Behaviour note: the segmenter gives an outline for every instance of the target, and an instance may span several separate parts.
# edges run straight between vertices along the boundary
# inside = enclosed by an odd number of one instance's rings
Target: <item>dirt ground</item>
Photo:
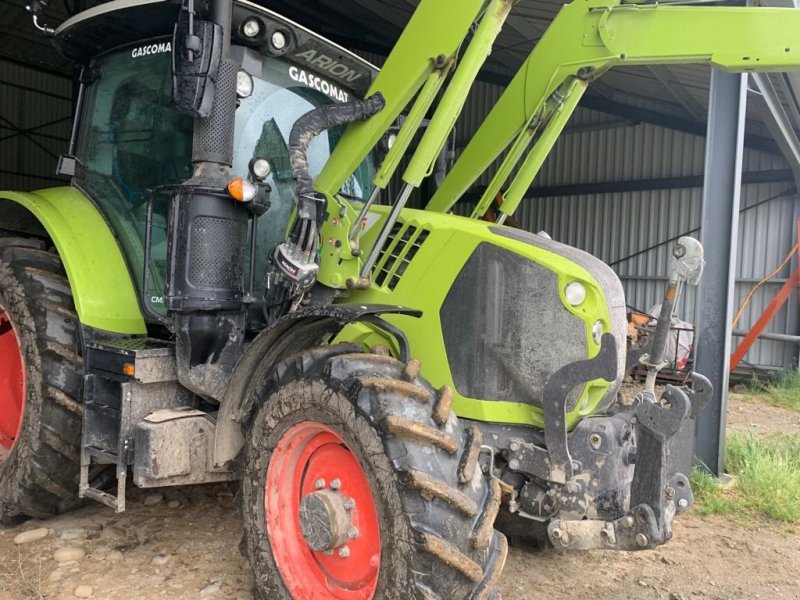
[[[238,548],[242,528],[230,486],[214,485],[153,491],[134,490],[129,493],[128,511],[119,515],[97,504],[46,522],[31,521],[12,528],[0,527],[0,600],[64,600],[82,597],[106,600],[197,599],[251,600],[252,575]],[[716,599],[800,599],[800,533],[764,521],[741,525],[720,518],[689,515],[676,521],[673,541],[659,550],[636,553],[536,551],[512,547],[502,581],[504,599],[664,599],[669,600]],[[800,432],[800,415],[733,396],[730,403],[729,427],[738,430],[753,429],[763,436],[779,432]],[[45,538],[18,546],[12,542],[19,533],[46,527]]]

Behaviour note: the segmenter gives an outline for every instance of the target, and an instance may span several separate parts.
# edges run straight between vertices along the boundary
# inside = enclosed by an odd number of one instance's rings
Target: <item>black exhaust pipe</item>
[[[226,190],[233,158],[233,137],[236,102],[236,80],[238,64],[229,57],[233,0],[212,0],[208,22],[199,21],[194,14],[183,15],[176,28],[173,51],[186,53],[179,59],[184,72],[201,71],[200,77],[181,81],[190,98],[198,98],[194,105],[193,176],[178,187],[173,195],[170,216],[166,291],[164,300],[174,325],[179,383],[201,396],[217,399],[222,398],[231,369],[242,353],[246,317],[244,267],[247,255],[246,248],[250,211],[230,197]],[[210,92],[208,85],[213,86],[213,102],[208,112],[206,103],[200,111],[201,102]]]

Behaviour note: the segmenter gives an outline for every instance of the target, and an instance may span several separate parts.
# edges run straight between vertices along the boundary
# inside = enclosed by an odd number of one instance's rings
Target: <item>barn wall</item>
[[[72,85],[71,80],[0,60],[0,190],[20,190],[25,191],[61,185],[69,179],[55,175],[58,156],[67,151],[72,107]]]

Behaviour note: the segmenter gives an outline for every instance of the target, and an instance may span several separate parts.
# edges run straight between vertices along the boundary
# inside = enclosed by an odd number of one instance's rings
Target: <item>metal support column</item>
[[[695,439],[695,456],[715,475],[720,475],[723,471],[732,315],[741,182],[747,85],[747,76],[712,70],[709,100],[709,112],[705,158],[705,174],[702,207],[702,230],[701,239],[705,249],[706,268],[699,288],[697,323],[698,339],[696,347],[695,370],[709,378],[714,387],[713,399],[697,417]]]

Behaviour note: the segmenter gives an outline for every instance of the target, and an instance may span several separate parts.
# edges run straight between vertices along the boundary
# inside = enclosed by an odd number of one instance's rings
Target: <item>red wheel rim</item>
[[[14,447],[21,427],[25,401],[25,388],[26,376],[19,338],[8,314],[0,305],[0,463],[4,460]]]
[[[358,460],[339,434],[327,426],[316,422],[302,422],[291,427],[281,438],[274,451],[267,473],[265,488],[266,521],[275,562],[285,584],[293,598],[321,600],[371,600],[375,594],[380,564],[380,533],[378,516],[368,479]],[[300,504],[304,497],[320,490],[341,495],[347,503],[349,519],[357,536],[326,552],[312,550],[303,535],[301,527]]]

